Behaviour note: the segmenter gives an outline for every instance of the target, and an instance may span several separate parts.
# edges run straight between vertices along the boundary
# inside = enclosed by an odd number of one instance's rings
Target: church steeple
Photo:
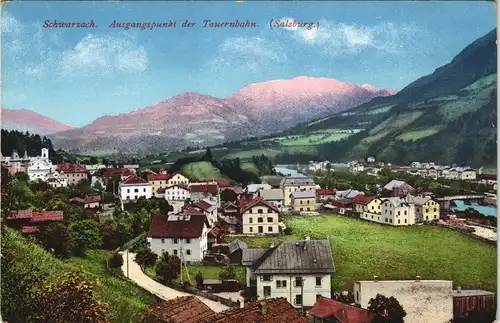
[[[28,154],[26,149],[23,157],[23,160],[28,160],[29,159]]]

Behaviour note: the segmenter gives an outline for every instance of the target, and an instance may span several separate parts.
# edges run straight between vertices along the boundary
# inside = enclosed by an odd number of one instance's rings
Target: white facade
[[[27,168],[27,173],[29,177],[30,180],[33,181],[37,180],[46,181],[50,174],[55,168],[56,167],[52,164],[50,160],[40,159],[35,159],[31,161],[30,162]]]
[[[150,199],[152,195],[151,185],[148,183],[132,184],[128,184],[120,183],[119,186],[118,193],[120,198],[122,210],[124,209],[124,203],[129,203],[127,202],[135,201],[141,197],[145,197],[146,199]]]
[[[184,201],[190,198],[190,193],[189,189],[177,185],[173,185],[166,188],[165,191],[164,196],[167,201],[179,201],[177,200]]]
[[[374,204],[376,209],[369,209],[362,213],[361,218],[367,220],[380,223],[398,226],[406,226],[415,224],[416,220],[415,203],[408,203],[397,197],[392,198],[384,198],[380,204]]]
[[[331,298],[331,276],[322,274],[314,275],[307,274],[307,275],[296,274],[292,275],[282,275],[255,275],[257,286],[257,290],[258,300],[282,297],[287,299],[287,301],[295,307],[312,307],[316,303],[317,297],[321,296],[327,298]],[[247,274],[251,271],[248,267]]]
[[[204,225],[201,236],[197,238],[174,238],[170,237],[160,238],[147,238],[150,243],[150,250],[161,257],[164,252],[168,252],[171,255],[175,255],[185,261],[192,262],[201,262],[203,259],[208,249],[208,229],[206,225]]]
[[[58,188],[67,187],[68,185],[68,179],[66,175],[55,171],[48,176],[47,181],[48,185],[49,185],[54,188]]]
[[[243,234],[279,234],[279,213],[267,206],[259,204],[253,206],[247,210],[242,214],[242,222]]]

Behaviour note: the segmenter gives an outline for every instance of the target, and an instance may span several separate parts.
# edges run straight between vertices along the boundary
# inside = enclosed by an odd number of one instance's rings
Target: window
[[[130,193],[130,189],[127,189],[127,193]]]
[[[405,215],[407,215],[407,211],[405,209],[404,214]]]
[[[163,237],[161,240],[162,245],[163,244],[165,243],[165,239]]]
[[[300,200],[300,204],[303,204],[303,202],[304,201]]]
[[[191,241],[191,239],[190,238],[186,238],[186,242],[188,245]]]
[[[392,223],[392,219],[389,219],[389,222]]]
[[[249,213],[253,213],[253,210],[251,209],[250,208]]]
[[[134,190],[135,193],[139,192],[139,190],[140,189],[136,188]]]
[[[307,204],[310,204],[310,200],[307,200]]]
[[[268,223],[272,223],[273,222],[273,218],[272,217],[268,217],[267,220]]]
[[[146,192],[146,188],[145,189],[144,187],[143,192]]]
[[[300,208],[300,211],[303,211],[303,208]]]
[[[272,209],[268,208],[267,211],[267,213],[272,213]],[[273,204],[274,204],[274,203],[273,202]]]
[[[407,223],[407,219],[405,219],[405,223]]]
[[[268,275],[262,275],[261,278],[262,281],[268,281],[266,282],[272,281],[272,276]]]
[[[437,208],[436,208],[433,209],[435,213],[437,210]]]
[[[359,291],[356,291],[356,299],[358,302],[360,298],[359,295]]]
[[[302,277],[295,277],[295,279],[294,286],[297,287],[301,287],[302,285]]]
[[[310,207],[307,207],[307,211],[310,211]]]
[[[399,216],[400,215],[400,211],[398,211],[397,215]]]
[[[249,230],[249,232],[253,232],[253,227],[250,227]]]
[[[273,230],[272,226],[268,226],[268,232],[272,232]]]
[[[285,280],[277,280],[276,283],[276,288],[286,288],[287,286],[287,281]]]
[[[295,298],[295,305],[302,305],[302,295],[298,294],[300,295],[296,295]]]
[[[264,212],[263,211],[262,209],[258,209],[258,213],[260,214]]]
[[[261,226],[258,227],[258,232],[261,233],[263,233],[263,227]]]
[[[321,294],[317,294],[316,296],[316,300],[317,300],[323,296]]]
[[[262,217],[258,217],[258,223],[263,223],[263,218]]]
[[[174,249],[173,252],[174,255],[177,255],[177,251],[178,253],[177,249]]]
[[[264,286],[264,297],[270,297],[271,295],[271,287],[269,286]]]
[[[177,244],[178,243],[178,239],[176,238],[174,238],[173,241],[174,244]]]
[[[191,250],[190,249],[186,249],[186,253],[187,255],[191,255]]]
[[[398,224],[400,224],[400,220],[398,218]]]
[[[321,286],[322,277],[316,277],[316,284],[317,288],[319,286]]]

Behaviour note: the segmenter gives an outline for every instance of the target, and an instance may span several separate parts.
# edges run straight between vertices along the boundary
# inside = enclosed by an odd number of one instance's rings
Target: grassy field
[[[2,238],[7,240],[5,242],[8,249],[12,248],[20,258],[15,260],[21,264],[28,261],[35,264],[41,270],[48,273],[48,282],[55,283],[61,281],[65,274],[75,271],[81,271],[84,277],[90,280],[94,287],[94,298],[107,303],[109,307],[108,314],[108,319],[112,322],[138,322],[148,306],[155,302],[155,297],[151,294],[129,281],[116,277],[107,270],[105,260],[110,256],[111,252],[103,250],[97,250],[89,251],[84,258],[72,258],[66,261],[59,260],[38,246],[22,237],[16,232],[9,230]]]
[[[269,238],[253,237],[238,237],[252,248],[267,247],[271,244],[284,240],[301,239],[307,234],[313,239],[330,239],[336,271],[332,284],[336,290],[351,289],[354,281],[369,279],[376,275],[383,279],[411,279],[418,275],[425,279],[439,279],[452,280],[455,286],[459,285],[463,288],[471,288],[484,289],[492,291],[496,290],[497,251],[494,247],[456,232],[442,228],[429,226],[393,227],[335,215],[324,215],[316,217],[293,217],[285,218],[285,222],[293,229],[293,235]]]
[[[223,175],[220,173],[219,169],[216,168],[209,162],[204,161],[202,162],[189,163],[182,168],[182,173],[190,178],[199,179],[197,180],[206,179],[224,179]]]
[[[403,141],[416,140],[430,136],[436,134],[439,130],[437,127],[435,128],[431,128],[423,130],[413,131],[402,134],[397,137]]]
[[[281,152],[279,150],[271,149],[250,149],[248,150],[244,150],[231,153],[226,156],[228,158],[234,159],[235,158],[239,158],[243,160],[251,160],[252,156],[259,156],[263,154],[269,157],[274,157]]]
[[[191,265],[187,266],[190,279],[192,284],[195,285],[195,277],[199,271],[203,275],[204,279],[219,279],[219,273],[223,267],[219,266],[213,266]],[[236,275],[236,279],[240,282],[244,283],[246,280],[246,272],[244,267],[240,266],[234,266],[235,271]],[[154,267],[147,267],[145,273],[151,278],[158,281]],[[187,282],[187,277],[185,271],[183,273],[183,280]],[[181,283],[181,277],[179,276],[174,282]]]
[[[246,163],[242,163],[240,167],[244,170],[251,172],[257,175],[260,175],[260,171],[259,170],[253,162],[244,162]]]

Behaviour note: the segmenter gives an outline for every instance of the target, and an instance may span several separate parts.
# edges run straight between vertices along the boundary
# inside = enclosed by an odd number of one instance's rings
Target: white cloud
[[[5,13],[2,18],[1,20],[2,30],[4,34],[18,34],[22,32],[24,28],[23,24],[18,20],[14,17],[7,13]]]
[[[273,64],[284,62],[287,58],[285,54],[281,51],[279,46],[268,41],[258,36],[250,37],[230,37],[225,39],[218,48],[218,53],[217,57],[209,62],[211,69],[217,70],[230,68],[234,70],[247,70],[251,72],[257,72]]]
[[[297,41],[317,48],[330,55],[338,55],[354,53],[358,53],[363,50],[370,48],[394,54],[401,53],[408,45],[419,42],[416,38],[424,35],[424,31],[412,24],[396,24],[388,22],[383,23],[373,26],[368,26],[353,24],[337,23],[320,19],[318,27],[309,30],[304,28],[296,28],[292,30],[292,37]]]
[[[147,68],[148,62],[148,57],[146,49],[127,37],[112,37],[108,35],[94,35],[90,34],[78,42],[73,49],[62,54],[61,70],[63,74],[84,73],[94,73],[104,75],[113,73],[128,74],[132,74],[143,71]]]

